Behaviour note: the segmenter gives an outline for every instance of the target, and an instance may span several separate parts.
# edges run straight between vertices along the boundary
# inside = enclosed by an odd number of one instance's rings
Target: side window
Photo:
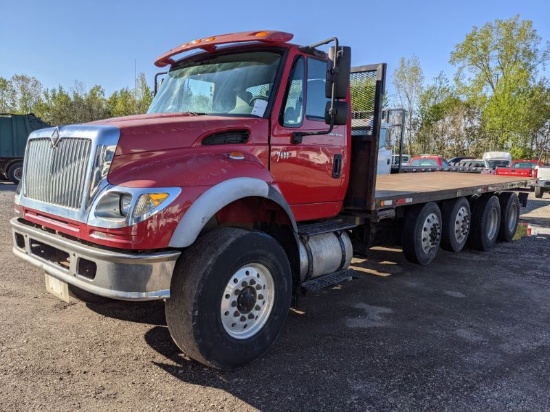
[[[282,115],[282,124],[287,127],[293,127],[298,126],[302,123],[303,115],[303,91],[304,83],[305,65],[303,57],[298,57],[295,61],[290,75],[290,79],[285,102],[284,109]]]
[[[327,66],[326,62],[310,58],[308,59],[307,78],[306,114],[306,118],[314,120],[324,120],[325,116],[325,112],[326,102],[330,100],[325,97],[325,83]]]
[[[388,144],[389,140],[389,129],[382,127],[380,130],[379,145],[379,149],[384,149],[387,144]]]

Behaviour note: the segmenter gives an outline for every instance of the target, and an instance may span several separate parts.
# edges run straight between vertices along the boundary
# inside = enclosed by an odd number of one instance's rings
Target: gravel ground
[[[456,254],[442,251],[431,266],[421,267],[407,263],[398,249],[376,248],[367,259],[353,261],[359,277],[337,287],[304,297],[297,309],[291,311],[280,338],[265,356],[248,366],[229,373],[209,369],[185,358],[169,338],[161,302],[135,303],[115,302],[104,305],[88,305],[78,301],[63,303],[45,291],[42,271],[16,258],[11,251],[11,233],[8,222],[11,217],[14,185],[0,183],[0,384],[0,410],[5,411],[113,411],[156,410],[205,411],[209,410],[270,411],[368,410],[533,411],[550,410],[550,271],[550,197],[531,199],[528,209],[522,209],[522,233],[527,236],[507,244],[499,244],[489,253],[466,251]]]

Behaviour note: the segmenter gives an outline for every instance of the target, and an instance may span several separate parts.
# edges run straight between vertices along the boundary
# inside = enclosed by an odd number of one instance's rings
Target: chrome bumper
[[[12,229],[14,246],[13,251],[17,256],[42,269],[55,278],[97,295],[120,300],[155,300],[169,298],[171,278],[176,261],[180,255],[179,251],[134,254],[114,252],[84,245],[74,241],[22,224],[17,218],[13,218],[10,222]]]

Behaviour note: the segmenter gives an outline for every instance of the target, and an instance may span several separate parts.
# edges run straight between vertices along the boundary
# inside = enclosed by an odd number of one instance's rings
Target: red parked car
[[[438,155],[423,155],[419,156],[412,157],[409,163],[409,166],[418,167],[431,167],[442,168],[450,166],[447,161]]]

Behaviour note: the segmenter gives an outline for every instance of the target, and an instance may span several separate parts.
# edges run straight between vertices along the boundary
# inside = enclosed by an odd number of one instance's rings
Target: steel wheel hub
[[[221,319],[225,331],[232,337],[236,339],[246,339],[256,334],[266,324],[274,304],[274,282],[270,271],[262,264],[255,263],[246,265],[237,271],[230,279],[223,293],[220,308]]]
[[[441,226],[438,218],[436,214],[432,213],[427,216],[424,222],[422,229],[422,248],[425,254],[428,254],[432,248],[439,246],[441,234]]]
[[[454,231],[456,240],[460,243],[462,243],[468,235],[469,231],[470,223],[470,217],[466,208],[465,207],[461,207],[458,212],[456,217]]]

